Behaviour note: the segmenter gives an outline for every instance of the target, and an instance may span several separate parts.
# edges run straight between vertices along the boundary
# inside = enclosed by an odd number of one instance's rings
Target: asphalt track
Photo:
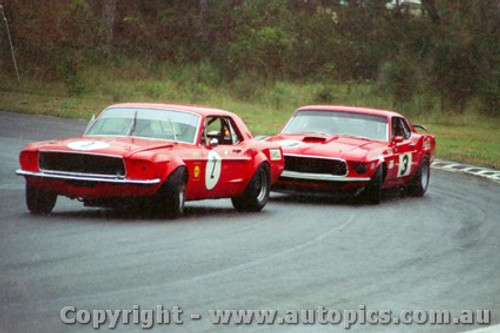
[[[336,310],[355,309],[392,310],[393,314],[405,310],[447,309],[455,315],[466,309],[490,309],[492,325],[500,323],[500,260],[498,244],[500,237],[500,184],[464,174],[433,170],[429,191],[424,198],[407,198],[390,192],[379,206],[359,205],[344,201],[311,201],[275,194],[262,212],[255,214],[239,214],[234,211],[229,200],[188,202],[184,216],[176,221],[149,220],[122,212],[85,208],[79,202],[61,198],[50,216],[33,216],[27,212],[24,202],[24,179],[15,175],[19,150],[27,143],[36,140],[77,135],[85,128],[86,122],[0,112],[0,332],[42,332],[95,331],[90,325],[65,325],[60,318],[60,310],[67,305],[81,309],[154,309],[158,304],[168,309],[178,305],[183,311],[183,324],[155,325],[152,330],[164,332],[345,332],[343,325],[212,325],[208,310],[235,309],[274,309],[279,311],[323,308]],[[380,325],[354,324],[349,332],[461,332],[480,327],[476,325]],[[119,324],[115,331],[141,331],[141,325]],[[201,319],[191,319],[189,314],[201,314]]]

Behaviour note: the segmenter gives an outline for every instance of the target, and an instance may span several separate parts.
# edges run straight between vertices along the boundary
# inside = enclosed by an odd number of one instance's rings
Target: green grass
[[[464,126],[433,124],[429,126],[437,139],[437,143],[436,156],[445,159],[466,162],[475,165],[479,165],[488,166],[500,170],[500,130],[498,124],[480,124],[476,123],[469,126]]]
[[[260,78],[243,76],[230,82],[223,82],[217,74],[206,65],[195,66],[191,65],[177,68],[165,67],[145,68],[139,63],[127,63],[127,67],[89,67],[80,73],[76,80],[66,81],[50,81],[22,76],[19,84],[11,74],[0,73],[0,109],[5,110],[70,118],[87,119],[110,104],[122,102],[167,102],[206,105],[229,110],[239,114],[254,134],[272,135],[280,130],[293,110],[304,104],[341,104],[393,109],[408,116],[413,122],[425,124],[436,137],[437,142],[436,157],[500,169],[500,119],[486,117],[476,113],[472,104],[462,115],[443,114],[439,109],[439,103],[437,97],[420,95],[405,106],[393,107],[392,99],[368,83],[351,82],[322,84],[316,83],[268,82]]]

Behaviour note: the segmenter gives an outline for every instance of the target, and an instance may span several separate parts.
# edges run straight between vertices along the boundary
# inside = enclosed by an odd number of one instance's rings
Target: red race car
[[[139,204],[152,213],[176,217],[182,213],[185,201],[212,198],[231,198],[234,207],[239,211],[260,211],[268,201],[271,184],[277,180],[284,167],[283,151],[278,144],[254,140],[249,130],[240,118],[232,113],[217,109],[182,105],[134,103],[111,105],[91,120],[84,135],[80,137],[31,143],[20,152],[20,169],[17,174],[26,177],[26,201],[28,209],[34,213],[51,213],[58,195],[79,199],[87,206],[110,207]]]
[[[415,127],[426,128],[421,125],[412,125],[410,121],[396,112],[368,108],[326,105],[313,105],[302,107],[295,111],[281,133],[265,141],[278,143],[282,146],[285,158],[285,169],[276,183],[272,187],[272,191],[301,193],[359,195],[368,202],[376,204],[380,202],[382,189],[393,187],[404,186],[410,195],[423,196],[429,184],[430,166],[434,159],[435,139],[432,134],[420,134],[415,131]]]

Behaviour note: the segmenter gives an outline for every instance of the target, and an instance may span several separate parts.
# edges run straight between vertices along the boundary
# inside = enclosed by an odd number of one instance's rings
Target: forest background
[[[255,134],[276,134],[294,109],[305,104],[341,104],[393,109],[407,116],[414,122],[425,122],[438,139],[437,157],[500,168],[500,2],[496,0],[422,0],[418,10],[411,9],[401,0],[390,6],[385,0],[357,1],[318,0],[45,0],[0,0],[0,17],[4,22],[0,28],[0,110],[4,110],[78,118],[87,118],[111,103],[135,101],[170,102],[208,105],[227,109],[240,115]]]

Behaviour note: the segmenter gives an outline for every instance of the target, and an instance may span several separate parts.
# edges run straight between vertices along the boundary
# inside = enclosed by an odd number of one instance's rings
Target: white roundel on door
[[[108,143],[99,141],[83,140],[81,141],[76,141],[70,142],[67,146],[72,149],[75,150],[85,151],[96,150],[106,148],[110,146]]]
[[[209,190],[213,189],[219,181],[221,173],[221,168],[222,160],[220,155],[216,151],[212,150],[208,154],[208,159],[205,172],[205,180],[206,188]]]
[[[399,155],[398,176],[399,177],[404,177],[409,175],[411,171],[412,159],[412,153],[410,152],[408,153],[404,153]]]

